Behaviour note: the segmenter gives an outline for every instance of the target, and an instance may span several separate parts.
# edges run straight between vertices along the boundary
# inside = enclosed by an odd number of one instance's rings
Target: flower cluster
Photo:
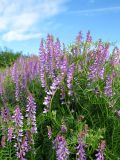
[[[116,86],[120,86],[112,83],[119,81],[120,50],[116,47],[114,49],[112,55],[109,52],[109,44],[104,43],[100,40],[94,44],[92,42],[92,38],[89,31],[84,41],[81,31],[76,38],[75,43],[67,48],[60,43],[59,39],[55,39],[51,34],[47,36],[46,40],[41,40],[39,52],[39,56],[22,56],[18,58],[12,66],[4,71],[0,71],[0,119],[1,123],[0,130],[0,146],[4,147],[10,144],[15,146],[17,158],[21,160],[25,160],[27,156],[27,152],[34,146],[35,141],[34,140],[35,134],[41,135],[46,127],[47,126],[47,131],[43,137],[46,138],[46,134],[50,140],[57,134],[56,138],[53,141],[54,148],[56,152],[56,160],[65,160],[70,159],[76,156],[76,160],[86,160],[88,158],[96,157],[96,160],[104,160],[104,153],[106,145],[102,140],[97,149],[97,154],[91,155],[87,154],[88,149],[86,149],[85,136],[88,130],[87,124],[78,137],[76,143],[76,135],[83,125],[87,122],[92,125],[91,118],[89,122],[89,117],[85,120],[87,114],[86,110],[91,112],[94,118],[101,115],[98,107],[97,114],[95,112],[97,108],[96,106],[101,107],[100,103],[102,99],[108,99],[104,101],[104,105],[112,108],[114,113],[116,113],[120,118],[120,110],[115,110],[115,108],[119,102],[115,96],[113,97],[113,91],[118,91],[115,93],[120,93]],[[42,102],[44,106],[43,113],[36,113],[38,109],[32,94],[28,94],[29,90],[37,96],[39,88],[41,89],[41,93],[46,96],[41,98],[38,104]],[[40,121],[41,121],[38,130],[36,121]],[[14,109],[12,106],[20,103],[21,107],[17,105]],[[92,135],[94,126],[88,134]],[[75,150],[75,153],[69,151],[68,146],[70,146],[70,150]],[[58,105],[57,106],[55,112],[52,106]],[[98,141],[100,137],[98,133],[96,137]],[[94,110],[87,108],[90,107],[94,106]],[[34,88],[35,86],[39,86],[38,90]],[[78,113],[84,113],[79,117]],[[104,118],[108,116],[109,112],[107,113]],[[70,141],[73,138],[72,146]],[[73,100],[72,96],[75,96],[74,101]],[[114,119],[117,122],[118,117]],[[62,119],[63,121],[62,125],[60,125]],[[100,129],[100,135],[103,129]],[[92,137],[88,136],[86,140]],[[38,145],[35,144],[35,150]],[[6,84],[10,81],[10,85]],[[12,95],[14,89],[15,94]],[[42,114],[48,112],[50,114]],[[60,102],[62,104],[55,104]],[[40,118],[36,117],[40,115]],[[42,128],[42,131],[38,131]],[[93,145],[89,146],[93,148]],[[28,152],[28,158],[30,155]],[[9,110],[8,106],[11,107]],[[9,98],[9,93],[11,94]],[[92,94],[90,94],[92,90]]]
[[[23,134],[23,117],[21,112],[19,106],[17,106],[12,117],[14,124],[15,129],[13,138],[15,138],[16,142],[14,146],[16,149],[17,157],[20,158],[19,154],[20,156],[20,151],[21,145]]]
[[[61,81],[61,77],[59,76],[57,77],[53,80],[52,86],[51,84],[50,89],[47,93],[47,95],[44,99],[44,100],[43,104],[47,107],[45,107],[43,113],[47,113],[50,109],[50,105],[52,97],[53,97],[57,90]]]
[[[55,150],[56,150],[56,154],[57,160],[67,160],[69,155],[69,152],[66,140],[65,139],[63,136],[58,135],[53,142]]]
[[[14,129],[11,127],[9,127],[8,130],[8,141],[10,141],[10,143],[13,137],[13,133]]]
[[[76,147],[77,151],[76,155],[77,159],[75,160],[86,160],[85,147],[85,145],[82,138],[80,137],[79,136],[78,142],[78,146]]]
[[[26,136],[24,137],[23,137],[19,150],[18,154],[17,152],[17,157],[21,160],[26,160],[25,157],[26,153],[29,151],[28,141]]]
[[[97,150],[98,153],[96,155],[96,160],[104,160],[104,153],[106,145],[105,141],[101,141],[101,142]]]
[[[72,86],[72,82],[74,74],[75,66],[73,63],[69,68],[68,70],[67,77],[67,83],[68,91],[68,95],[71,96],[73,95]]]
[[[111,63],[114,67],[115,66],[120,64],[120,59],[119,54],[120,56],[120,50],[116,47],[115,46],[111,59]]]
[[[19,77],[17,69],[17,64],[15,62],[12,69],[12,78],[15,84],[16,89],[15,87],[15,93],[16,101],[20,100],[19,99]]]
[[[8,122],[10,119],[10,112],[8,108],[6,107],[4,107],[1,111],[1,115],[4,122]]]
[[[26,114],[28,126],[30,127],[31,133],[37,133],[36,118],[36,107],[37,109],[36,104],[32,95],[33,94],[29,94],[28,98],[26,99],[28,100],[27,104],[26,113],[28,114]]]
[[[104,93],[105,93],[106,96],[111,97],[112,97],[113,93],[112,92],[112,85],[113,77],[112,76],[108,76],[106,80],[106,84]]]
[[[42,87],[45,87],[46,86],[45,75],[45,69],[46,57],[44,45],[43,39],[41,40],[40,49],[40,75],[41,83]]]
[[[107,61],[108,53],[109,45],[107,45],[104,47],[101,41],[100,41],[98,45],[98,47],[96,51],[95,50],[93,54],[92,52],[93,55],[91,60],[90,58],[90,63],[92,60],[92,63],[89,68],[89,79],[93,80],[97,80],[98,78],[103,79],[104,79],[105,65],[106,59]]]

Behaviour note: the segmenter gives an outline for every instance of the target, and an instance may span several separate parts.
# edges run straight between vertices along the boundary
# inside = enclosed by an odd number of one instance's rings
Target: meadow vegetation
[[[0,160],[57,160],[116,160],[120,160],[120,78],[120,51],[116,46],[111,53],[110,50],[110,43],[103,43],[101,39],[94,43],[93,42],[89,31],[84,39],[81,32],[77,35],[74,43],[67,47],[51,35],[48,35],[46,39],[42,39],[40,43],[39,56],[34,55],[34,56],[25,57],[18,53],[14,55],[9,52],[0,55],[0,67],[5,67],[4,71],[0,71]]]

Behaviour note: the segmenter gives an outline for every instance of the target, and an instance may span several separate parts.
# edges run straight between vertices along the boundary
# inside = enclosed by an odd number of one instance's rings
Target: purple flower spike
[[[8,108],[6,107],[4,107],[1,112],[1,115],[4,122],[5,122],[9,121],[10,117],[10,113]]]
[[[55,59],[56,67],[58,70],[60,66],[61,50],[61,45],[59,39],[57,39],[54,46],[55,57],[56,61]]]
[[[85,143],[84,145],[83,141],[81,137],[79,137],[78,142],[78,146],[76,147],[77,151],[76,156],[77,157],[76,160],[86,160],[85,147]]]
[[[82,40],[82,32],[79,32],[76,38],[76,42],[79,46],[81,44]]]
[[[32,133],[37,133],[36,120],[36,107],[37,109],[36,104],[34,101],[34,97],[33,99],[32,94],[29,94],[28,98],[26,99],[28,100],[27,105],[27,109],[26,110],[27,114],[26,114],[28,126],[30,126],[31,132]]]
[[[23,119],[22,113],[21,112],[19,106],[17,106],[14,112],[14,115],[12,116],[13,120],[14,121],[16,126],[21,127],[22,127],[23,123],[22,121]]]
[[[68,70],[67,77],[67,83],[68,91],[68,95],[71,96],[73,95],[72,86],[72,82],[74,74],[75,66],[73,63],[69,68]]]
[[[20,150],[22,141],[23,133],[23,117],[21,112],[19,106],[17,106],[12,117],[13,119],[14,124],[15,126],[13,138],[16,140],[14,147],[16,148],[16,154],[19,159],[20,157]]]
[[[112,80],[113,80],[112,76],[108,76],[107,80],[106,78],[106,82],[105,91],[104,92],[106,96],[111,97],[112,97],[113,93],[112,92]]]
[[[8,129],[8,141],[10,141],[10,143],[13,137],[13,133],[14,129],[11,127],[9,128]]]
[[[87,33],[86,41],[87,43],[91,43],[92,39],[92,38],[89,30]]]
[[[16,101],[20,100],[19,99],[19,77],[17,69],[17,64],[15,62],[12,69],[12,74],[11,72],[12,76],[11,74],[13,80],[15,84],[16,89],[15,87],[15,93]]]
[[[40,51],[40,75],[41,83],[42,87],[45,87],[46,86],[45,75],[45,69],[46,57],[46,53],[43,41],[43,39],[41,40]]]
[[[46,107],[44,109],[43,113],[45,113],[49,112],[50,108],[50,105],[52,97],[53,97],[57,90],[61,81],[61,77],[60,76],[56,77],[53,81],[52,86],[51,84],[50,89],[47,93],[46,97],[44,98],[44,102],[43,103]]]
[[[91,57],[90,58],[90,64],[92,61],[92,63],[89,68],[89,79],[93,80],[94,81],[100,79],[98,78],[103,79],[104,79],[104,70],[105,70],[104,68],[106,61],[108,57],[109,45],[104,46],[106,47],[103,46],[101,41],[99,41],[98,47],[96,51],[93,52]]]
[[[67,160],[69,155],[69,152],[66,140],[65,139],[63,136],[58,135],[54,141],[53,140],[54,147],[56,151],[56,156],[57,160]]]
[[[18,158],[20,158],[20,160],[27,160],[25,157],[26,154],[29,150],[28,141],[26,136],[25,136],[22,141],[19,152],[17,154]]]
[[[102,141],[99,146],[97,150],[99,152],[94,156],[96,156],[96,160],[104,160],[104,152],[106,145],[105,141]]]
[[[20,141],[20,143],[23,135],[23,128],[22,130],[23,126],[23,117],[21,112],[19,106],[17,106],[14,112],[14,115],[12,117],[14,123],[16,130],[15,128],[15,133],[14,138],[17,138],[17,141]]]
[[[113,52],[112,59],[111,58],[111,63],[114,67],[115,66],[120,64],[120,59],[119,54],[120,56],[120,50],[116,47]]]
[[[66,56],[65,55],[61,61],[60,67],[61,75],[62,76],[64,77],[66,75],[68,66],[68,61]]]

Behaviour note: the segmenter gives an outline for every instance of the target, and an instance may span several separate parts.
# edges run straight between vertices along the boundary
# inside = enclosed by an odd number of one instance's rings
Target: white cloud
[[[106,13],[111,12],[120,12],[120,6],[115,6],[113,7],[99,8],[93,9],[79,10],[75,11],[71,11],[70,14],[74,14],[83,15],[88,15],[98,13],[108,12]]]
[[[27,33],[29,34],[20,32],[18,30],[17,31],[13,31],[7,32],[7,33],[3,35],[3,40],[9,41],[13,41],[18,40],[16,41],[27,40],[37,38],[41,36],[41,34],[39,33]]]
[[[36,30],[38,22],[39,23],[45,22],[43,21],[47,19],[48,19],[53,16],[54,16],[63,11],[66,9],[64,4],[65,4],[67,0],[24,0],[26,1],[20,0],[0,0],[0,31],[2,34],[3,40],[7,41],[20,40],[26,40],[32,38],[37,38],[40,34],[41,33],[37,30]],[[35,31],[35,36],[34,34]]]

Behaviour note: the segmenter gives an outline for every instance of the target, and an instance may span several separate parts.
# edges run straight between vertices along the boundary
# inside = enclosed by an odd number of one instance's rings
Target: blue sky
[[[94,41],[101,38],[105,41],[117,42],[116,43],[119,47],[120,45],[120,0],[11,0],[0,0],[0,47],[2,48],[5,46],[16,51],[23,51],[26,55],[27,53],[31,54],[35,53],[36,54],[38,53],[39,45],[41,37],[45,37],[49,33],[55,36],[60,38],[60,40],[66,44],[73,42],[77,33],[82,30],[84,37],[85,37],[87,31],[90,30]]]

